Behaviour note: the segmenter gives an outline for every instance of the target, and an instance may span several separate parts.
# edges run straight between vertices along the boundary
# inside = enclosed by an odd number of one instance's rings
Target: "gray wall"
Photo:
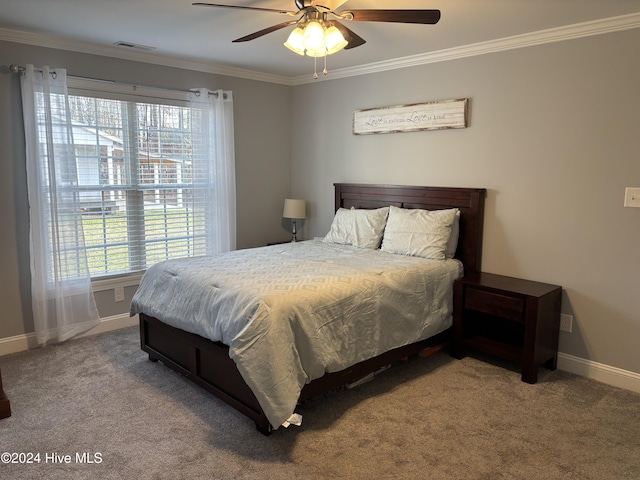
[[[195,87],[232,90],[234,94],[234,107],[237,190],[237,242],[239,248],[263,245],[269,242],[286,239],[288,235],[280,224],[284,198],[290,196],[290,116],[291,88],[286,86],[96,56],[30,46],[0,41],[0,66],[5,72],[10,64],[24,65],[28,63],[66,68],[69,75],[119,81],[184,90]],[[33,331],[31,307],[28,244],[28,214],[19,77],[14,74],[0,74],[0,135],[2,174],[0,178],[0,264],[2,268],[3,286],[0,290],[0,339],[25,334]],[[96,298],[100,315],[105,317],[128,312],[128,301],[114,303],[113,290],[96,293]],[[136,287],[126,287],[125,292],[126,300],[130,299]]]
[[[333,214],[332,182],[349,182],[482,187],[488,189],[482,270],[560,285],[564,288],[562,311],[575,316],[573,334],[561,333],[561,352],[640,374],[640,298],[637,280],[640,269],[640,209],[623,208],[624,186],[640,186],[640,139],[637,116],[640,99],[640,29],[621,32],[356,77],[294,87],[292,132],[293,194],[310,201],[311,216],[305,228],[307,237],[325,235]],[[357,136],[351,134],[352,111],[359,109],[464,97],[470,98],[470,123],[467,129]]]
[[[639,62],[640,29],[627,31],[386,72],[290,87],[137,63],[0,42],[0,66],[15,63],[66,67],[70,74],[177,88],[201,86],[234,90],[235,105],[238,207],[238,246],[242,248],[287,238],[281,224],[282,199],[288,195],[308,199],[309,217],[301,233],[304,238],[325,235],[333,215],[333,182],[354,182],[483,187],[488,189],[483,262],[483,270],[563,285],[563,312],[575,316],[573,334],[561,333],[560,352],[640,374],[640,356],[636,354],[640,330],[638,288],[633,283],[640,268],[640,209],[622,208],[624,186],[640,186],[640,137],[637,133],[636,109],[640,103],[640,66]],[[27,212],[18,77],[0,74],[0,136],[3,174],[0,178],[0,252],[4,278],[0,298],[4,307],[0,319],[0,339],[32,331],[28,291]],[[470,98],[470,124],[468,129],[365,136],[351,135],[352,112],[357,109],[462,97]],[[113,304],[110,290],[96,295],[102,316],[125,312],[127,303]],[[125,289],[129,299],[135,287]]]

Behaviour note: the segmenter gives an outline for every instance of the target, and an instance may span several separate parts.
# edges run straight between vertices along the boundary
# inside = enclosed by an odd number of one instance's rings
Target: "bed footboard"
[[[140,314],[140,337],[142,350],[149,354],[149,360],[159,361],[216,396],[255,422],[257,429],[267,436],[271,432],[272,428],[253,393],[243,380],[233,361],[229,358],[228,347],[220,343],[213,342],[197,335],[174,328],[144,314]]]
[[[167,366],[213,394],[255,422],[257,429],[266,436],[274,430],[261,408],[254,394],[244,381],[232,359],[230,359],[227,346],[167,325],[154,318],[140,313],[140,337],[142,350],[147,352],[151,361],[160,361]],[[301,402],[353,382],[385,366],[399,361],[433,346],[449,343],[450,329],[431,338],[392,350],[335,373],[328,373],[306,385],[302,390],[299,400]]]

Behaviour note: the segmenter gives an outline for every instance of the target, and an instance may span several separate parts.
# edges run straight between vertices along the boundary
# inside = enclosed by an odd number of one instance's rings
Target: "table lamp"
[[[296,220],[305,218],[306,214],[305,204],[305,200],[297,199],[285,199],[283,214],[283,217],[286,218],[291,219],[292,229],[292,242],[296,242],[297,240]]]

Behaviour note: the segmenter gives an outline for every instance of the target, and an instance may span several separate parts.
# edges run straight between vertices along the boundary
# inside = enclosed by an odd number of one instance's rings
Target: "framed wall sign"
[[[467,128],[468,98],[412,104],[375,108],[354,111],[353,120],[353,134],[359,135],[364,134],[391,133],[460,128]]]

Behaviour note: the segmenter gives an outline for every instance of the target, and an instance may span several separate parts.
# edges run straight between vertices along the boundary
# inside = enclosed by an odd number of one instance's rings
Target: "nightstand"
[[[452,355],[456,358],[463,358],[465,348],[481,351],[520,364],[522,368],[522,381],[536,384],[539,366],[543,365],[552,370],[556,370],[560,318],[561,286],[554,285],[488,273],[479,273],[456,280],[454,284],[454,302]]]

